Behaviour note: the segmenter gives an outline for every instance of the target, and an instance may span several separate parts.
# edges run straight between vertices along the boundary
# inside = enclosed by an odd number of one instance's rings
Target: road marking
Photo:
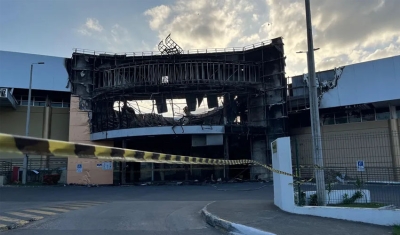
[[[86,203],[99,204],[104,204],[107,202],[95,201],[83,201],[80,203]]]
[[[61,212],[69,212],[70,210],[58,208],[44,207],[39,209],[43,210],[47,210]]]
[[[70,206],[66,205],[68,206],[58,205],[53,206],[51,207],[58,208],[64,208],[70,210],[75,210],[82,209],[82,207]]]
[[[56,215],[57,213],[45,211],[35,210],[25,210],[23,211],[34,213],[49,215]]]
[[[36,221],[36,220],[40,220],[44,218],[45,217],[34,215],[24,213],[16,212],[6,212],[9,214],[17,216],[29,218]]]
[[[75,204],[89,205],[91,206],[105,204],[103,202],[99,203],[95,202],[78,202]]]
[[[74,203],[67,203],[65,204],[61,204],[61,206],[69,206],[83,208],[89,207],[91,205],[85,205]]]
[[[82,203],[70,203],[73,205],[82,206],[87,207],[99,205],[100,204],[96,204]]]
[[[3,224],[0,224],[0,231],[7,230],[8,230],[8,226]]]
[[[0,220],[8,222],[12,222],[17,224],[19,225],[23,225],[29,223],[29,221],[27,221],[19,219],[12,218],[4,216],[0,216]]]

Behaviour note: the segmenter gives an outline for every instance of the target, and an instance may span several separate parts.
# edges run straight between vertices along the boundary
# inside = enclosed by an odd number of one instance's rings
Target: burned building
[[[270,142],[278,137],[287,136],[287,109],[286,105],[287,89],[285,70],[284,45],[281,37],[241,48],[209,49],[184,51],[169,36],[158,45],[160,52],[115,54],[81,50],[75,50],[67,64],[72,94],[76,97],[80,112],[86,112],[89,120],[90,141],[108,141],[113,146],[182,155],[231,159],[252,159],[269,164],[271,158],[269,149]],[[150,166],[138,163],[119,163],[113,166],[122,172],[120,179],[122,183],[138,181],[150,176],[153,180],[175,180],[209,178],[227,178],[238,177],[255,179],[271,177],[265,168],[253,166],[241,169],[231,168],[184,169],[180,172],[175,170],[183,166],[176,166],[159,164]]]
[[[89,144],[112,146],[174,154],[214,158],[239,159],[254,159],[261,162],[270,163],[269,141],[281,136],[289,135],[291,139],[293,162],[305,166],[313,164],[309,102],[308,74],[285,78],[285,69],[283,45],[281,38],[241,48],[194,50],[184,51],[169,37],[159,45],[160,52],[116,54],[83,50],[76,50],[70,58],[0,51],[0,132],[16,135],[24,135],[28,101],[29,69],[33,62],[45,62],[34,67],[32,88],[30,136]],[[361,177],[365,180],[388,181],[398,180],[400,176],[400,136],[400,92],[400,55],[371,61],[343,66],[316,73],[323,149],[324,166],[350,178]],[[133,163],[110,162],[92,159],[60,158],[56,156],[31,156],[29,158],[29,169],[44,172],[49,169],[63,172],[60,182],[75,184],[92,184],[133,183],[146,181],[193,180],[235,178],[252,179],[270,177],[265,170],[246,166],[222,166]],[[11,174],[13,168],[22,166],[24,154],[1,153],[0,158],[0,175]],[[312,168],[301,168],[301,177],[312,177]],[[357,164],[361,159],[365,164],[365,171],[358,171]],[[41,178],[33,172],[27,179],[32,182]],[[19,180],[17,175],[9,180]],[[293,172],[297,172],[295,163]]]

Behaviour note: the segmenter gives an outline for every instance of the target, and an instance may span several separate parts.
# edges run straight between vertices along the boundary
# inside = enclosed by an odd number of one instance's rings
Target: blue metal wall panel
[[[32,63],[41,62],[46,62],[42,65],[34,65],[32,88],[35,89],[41,90],[64,91],[69,92],[71,88],[66,88],[68,81],[68,74],[64,64],[65,58],[40,55],[3,51],[0,51],[0,87],[18,88],[29,89],[30,66]]]
[[[383,101],[395,100],[400,99],[400,56],[396,56],[378,60],[345,66],[345,67],[336,87],[324,94],[321,103],[320,108],[326,108],[349,105],[369,103]]]

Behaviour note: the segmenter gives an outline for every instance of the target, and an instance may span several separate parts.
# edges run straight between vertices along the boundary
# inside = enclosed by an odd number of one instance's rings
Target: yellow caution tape
[[[179,164],[192,164],[215,165],[239,165],[252,164],[261,166],[271,171],[276,173],[294,177],[298,177],[296,175],[275,169],[271,167],[253,160],[248,159],[236,160],[231,160],[204,158],[187,156],[176,155],[144,151],[103,146],[76,143],[64,141],[53,140],[31,137],[12,135],[0,133],[0,152],[16,153],[25,154],[50,156],[71,157],[96,159],[117,161],[130,162],[143,162],[156,163]],[[301,180],[300,182],[305,182],[305,180]]]

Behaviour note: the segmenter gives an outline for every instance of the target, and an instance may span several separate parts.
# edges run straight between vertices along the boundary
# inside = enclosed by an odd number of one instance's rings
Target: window
[[[35,106],[45,106],[46,104],[46,98],[44,97],[34,97],[34,101],[32,105]]]
[[[353,111],[349,111],[348,114],[348,118],[350,123],[355,122],[361,122],[361,112],[358,110],[351,110]]]
[[[376,119],[379,120],[386,120],[390,119],[390,112],[388,107],[384,108],[380,108],[376,109]]]
[[[337,112],[339,113],[335,113],[335,124],[341,124],[348,123],[348,119],[347,114],[346,112]]]
[[[51,105],[53,107],[63,107],[62,102],[52,102]]]
[[[23,106],[27,106],[28,104],[28,96],[22,96],[21,98],[20,105]],[[33,97],[31,97],[31,106],[33,102]]]
[[[69,99],[64,100],[59,98],[60,99],[52,99],[51,106],[54,108],[69,108],[70,106]]]
[[[362,110],[362,120],[363,122],[368,121],[375,121],[375,110],[373,109],[370,109],[366,110]]]
[[[20,103],[21,106],[28,106],[28,101],[26,100],[22,100]]]
[[[397,119],[400,119],[400,106],[398,106],[396,107]]]

